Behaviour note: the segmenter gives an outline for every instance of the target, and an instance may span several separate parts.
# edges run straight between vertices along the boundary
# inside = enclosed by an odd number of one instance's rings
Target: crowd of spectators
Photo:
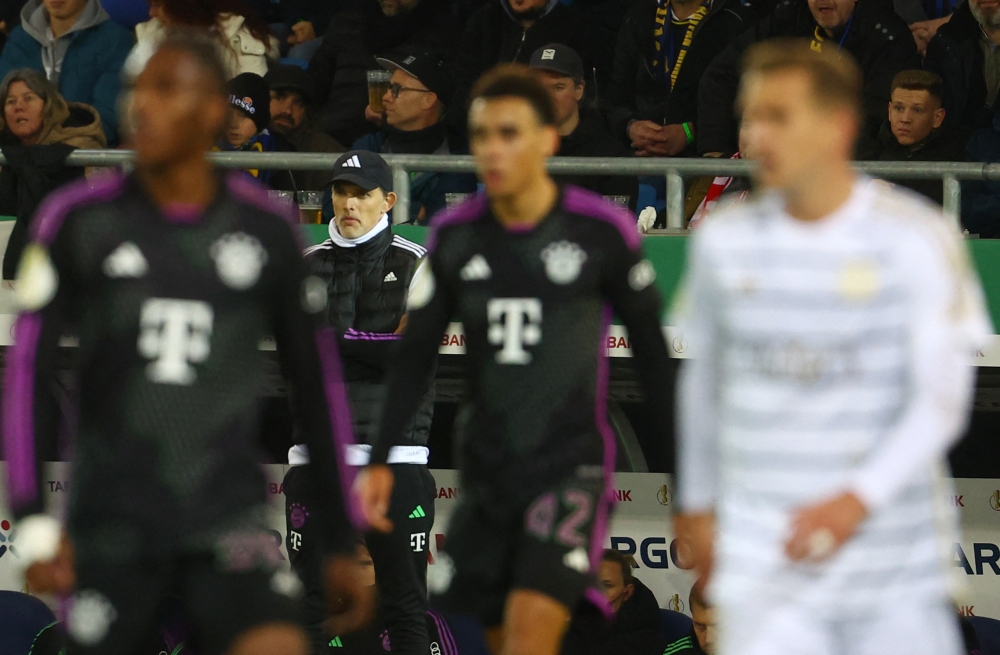
[[[560,110],[561,157],[739,157],[739,117],[735,106],[742,53],[754,42],[785,37],[808,39],[815,50],[838,49],[858,59],[864,75],[864,126],[857,145],[857,158],[887,161],[1000,161],[1000,124],[996,120],[1000,73],[1000,7],[988,0],[486,0],[148,0],[148,20],[137,24],[109,15],[99,0],[8,0],[0,3],[0,78],[18,69],[38,70],[72,108],[88,105],[97,112],[107,147],[128,146],[128,85],[170,28],[181,26],[203,30],[215,37],[234,85],[234,128],[220,141],[219,148],[335,153],[351,147],[382,153],[457,154],[467,152],[465,125],[469,88],[482,73],[500,63],[518,62],[538,69]],[[476,190],[472,177],[428,172],[413,177],[409,220],[422,224],[454,198]],[[609,175],[563,177],[639,210],[663,200],[662,181]],[[1000,236],[994,208],[1000,208],[1000,184],[980,182],[963,184],[965,226],[984,237]],[[330,191],[324,171],[255,172],[275,189]],[[692,181],[686,199],[691,212],[712,204],[710,179]],[[943,197],[939,182],[898,182],[939,203]],[[370,93],[369,74],[382,69],[392,75],[387,88]],[[239,106],[252,97],[255,116]]]

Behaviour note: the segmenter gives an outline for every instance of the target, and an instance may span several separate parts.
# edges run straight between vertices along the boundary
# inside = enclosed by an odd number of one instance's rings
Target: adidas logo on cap
[[[342,165],[342,167],[362,168],[360,161],[357,155],[353,155],[345,161]]]

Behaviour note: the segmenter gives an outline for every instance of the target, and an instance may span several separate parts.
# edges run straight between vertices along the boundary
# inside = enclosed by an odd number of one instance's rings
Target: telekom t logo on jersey
[[[533,357],[524,347],[539,344],[541,337],[542,303],[538,298],[501,298],[488,300],[487,309],[489,324],[488,339],[491,344],[503,346],[495,355],[496,362],[503,364],[529,364]]]
[[[142,356],[153,360],[146,368],[147,378],[154,382],[166,384],[191,385],[196,381],[196,371],[191,364],[205,361],[209,355],[214,313],[209,303],[201,301],[155,298],[149,298],[144,302],[141,310],[138,349]]]

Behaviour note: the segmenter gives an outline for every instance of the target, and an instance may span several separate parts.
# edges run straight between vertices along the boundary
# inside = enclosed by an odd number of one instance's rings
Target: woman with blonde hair
[[[38,205],[50,191],[84,174],[84,168],[65,165],[65,157],[75,149],[102,149],[108,146],[97,109],[81,103],[68,103],[43,73],[30,69],[19,69],[10,72],[0,83],[0,107],[4,108],[0,120],[0,149],[7,160],[0,172],[0,215],[17,217],[3,259],[2,273],[5,281],[14,279],[21,254],[26,243],[29,223]]]

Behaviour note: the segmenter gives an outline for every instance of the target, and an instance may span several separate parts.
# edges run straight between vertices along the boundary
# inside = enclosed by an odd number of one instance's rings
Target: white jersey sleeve
[[[671,323],[676,327],[690,354],[680,367],[676,409],[678,424],[678,502],[683,512],[703,512],[712,510],[718,497],[719,460],[718,436],[719,349],[717,345],[718,327],[717,313],[718,293],[707,248],[707,233],[711,229],[707,226],[690,238],[686,269],[680,293],[674,307]]]
[[[986,313],[980,284],[968,260],[967,252],[957,233],[936,216],[930,216],[907,240],[906,264],[910,298],[909,339],[910,378],[908,399],[898,420],[854,474],[849,487],[871,511],[886,506],[917,475],[939,462],[962,433],[968,420],[975,380],[972,358],[976,349],[982,347],[992,330]]]

